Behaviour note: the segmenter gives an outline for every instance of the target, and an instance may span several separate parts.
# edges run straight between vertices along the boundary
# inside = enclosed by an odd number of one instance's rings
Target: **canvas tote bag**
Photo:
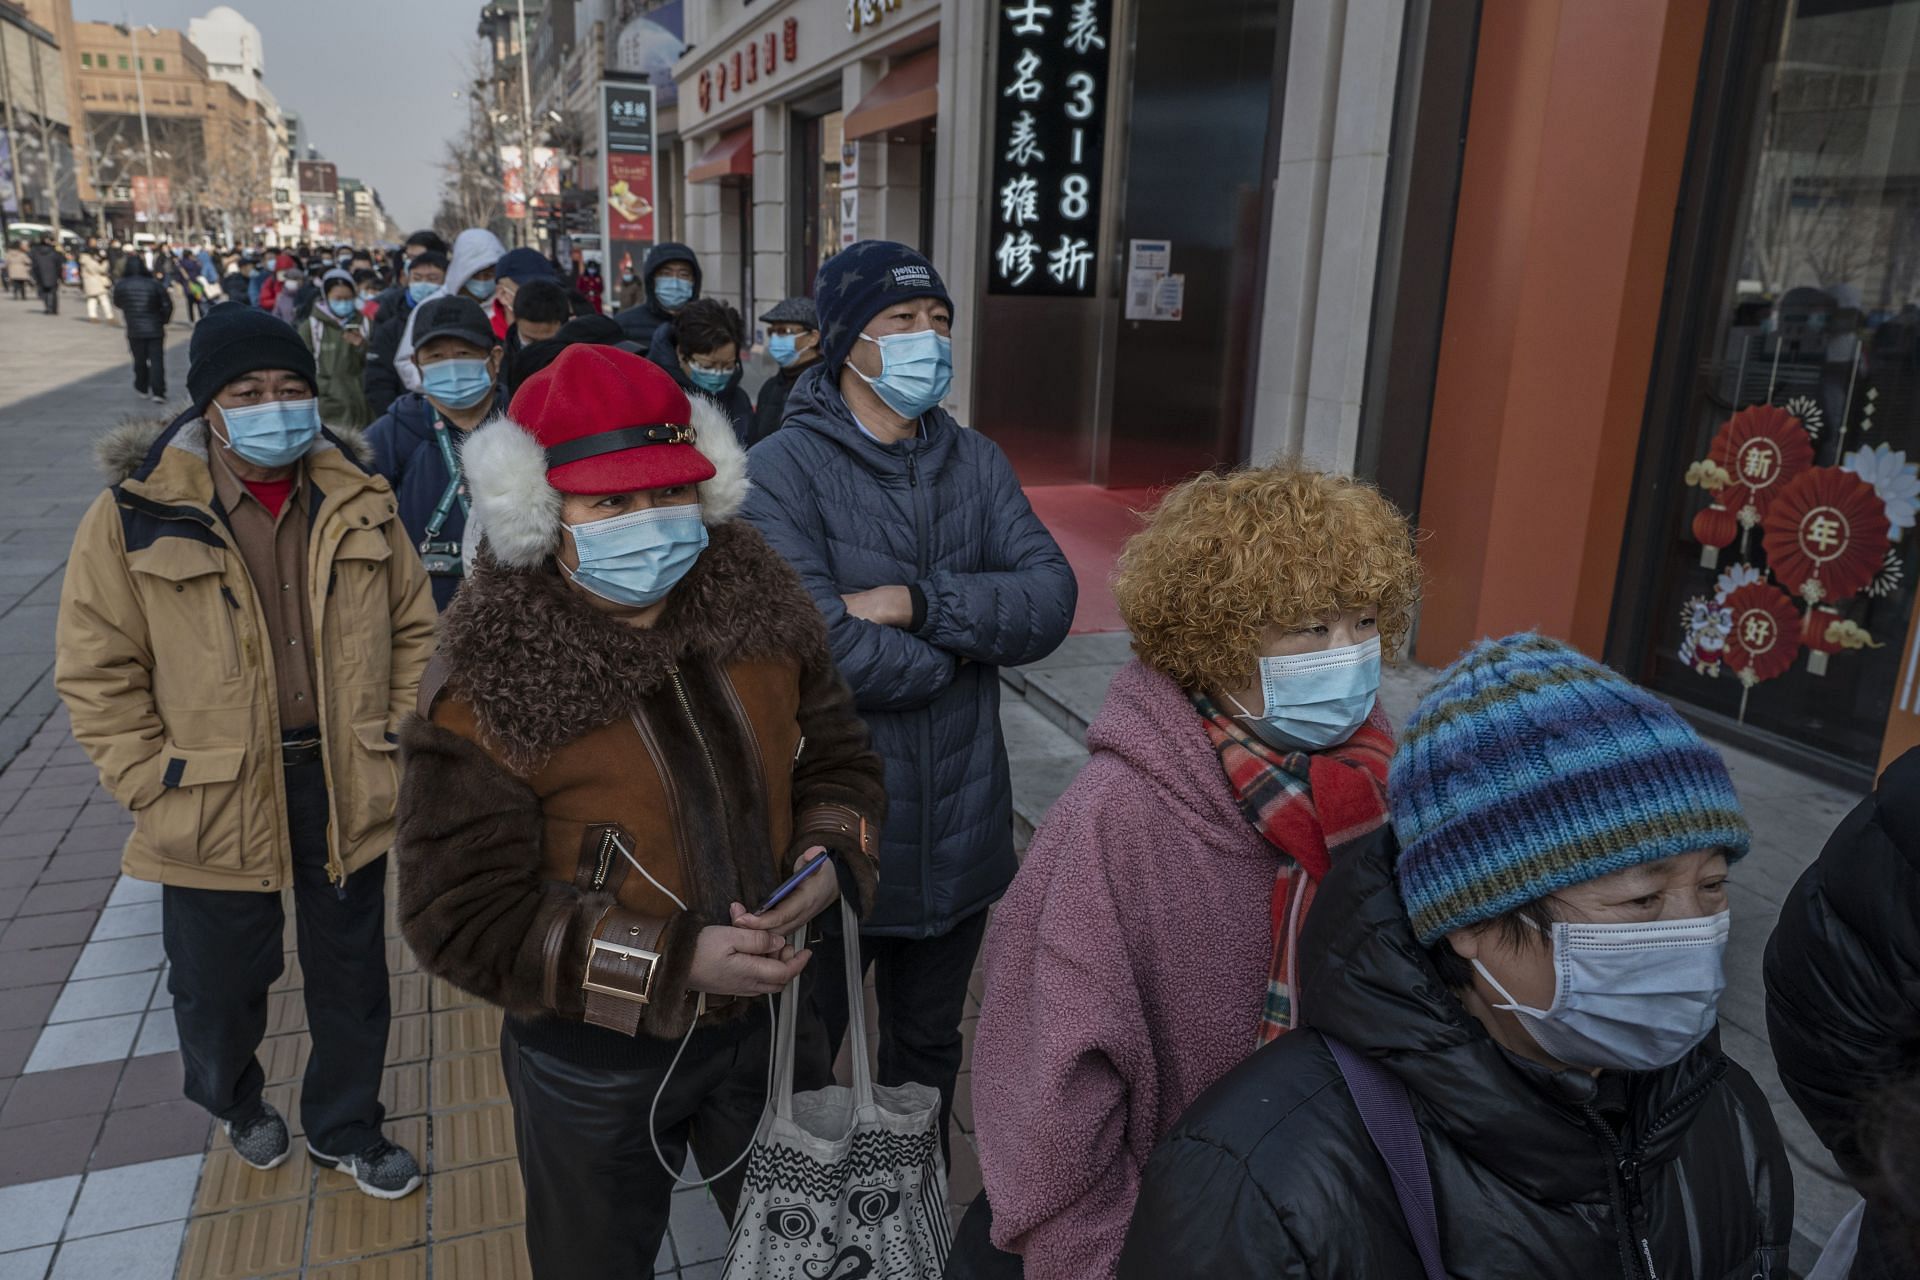
[[[940,1097],[929,1085],[876,1086],[871,1078],[856,916],[843,898],[841,905],[853,1083],[794,1096],[795,1042],[801,983],[792,982],[781,1000],[775,1032],[774,1087],[749,1159],[724,1274],[728,1280],[940,1280],[951,1244],[945,1168],[939,1136]]]

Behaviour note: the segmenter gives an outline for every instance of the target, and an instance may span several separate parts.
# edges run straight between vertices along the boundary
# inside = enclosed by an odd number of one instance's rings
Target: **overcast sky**
[[[340,176],[357,178],[376,188],[403,232],[429,225],[438,202],[444,142],[465,122],[463,79],[482,4],[477,0],[230,0],[263,34],[266,83],[283,107],[301,114],[309,142],[339,166]],[[73,0],[76,21],[132,21],[185,31],[189,20],[210,11],[220,0]]]

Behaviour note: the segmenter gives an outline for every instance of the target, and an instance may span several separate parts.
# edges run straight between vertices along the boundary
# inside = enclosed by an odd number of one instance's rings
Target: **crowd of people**
[[[688,1154],[731,1219],[767,1097],[777,998],[795,1001],[797,1087],[824,1086],[852,1022],[846,956],[874,975],[880,1084],[929,1086],[945,1143],[962,1063],[966,988],[983,950],[986,980],[970,1078],[985,1189],[959,1223],[949,1276],[1787,1277],[1793,1179],[1771,1104],[1717,1035],[1730,929],[1727,884],[1753,839],[1721,756],[1665,703],[1563,642],[1531,633],[1482,640],[1442,673],[1405,726],[1388,722],[1377,693],[1416,619],[1423,585],[1408,521],[1366,482],[1287,461],[1198,476],[1168,492],[1124,550],[1113,588],[1134,647],[1086,736],[1090,761],[1017,856],[998,670],[1043,659],[1067,636],[1077,580],[999,448],[947,412],[956,302],[924,256],[895,242],[861,241],[824,263],[812,289],[759,317],[775,373],[747,391],[748,332],[685,245],[662,244],[610,285],[474,227],[448,243],[422,231],[394,255],[127,251],[101,265],[133,345],[136,391],[162,400],[169,282],[196,268],[211,306],[192,329],[185,408],[114,432],[100,450],[110,481],[78,529],[60,606],[56,684],[107,789],[135,815],[125,871],[158,882],[187,1095],[221,1120],[238,1156],[262,1170],[290,1158],[289,1123],[264,1097],[259,1048],[291,888],[313,1048],[300,1099],[308,1157],[381,1198],[413,1193],[421,1161],[385,1135],[379,1090],[387,1033],[385,859],[396,859],[400,929],[425,970],[504,1009],[502,1044],[536,1276],[649,1273]],[[1768,1016],[1786,1090],[1867,1199],[1823,1265],[1861,1278],[1917,1274],[1920,995],[1920,752],[1896,761],[1795,889],[1767,951]],[[809,1276],[848,1260],[827,1229]],[[839,903],[859,918],[857,946],[842,948]]]

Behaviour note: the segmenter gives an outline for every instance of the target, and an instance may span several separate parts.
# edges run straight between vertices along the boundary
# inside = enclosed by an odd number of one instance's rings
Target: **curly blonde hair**
[[[1173,489],[1122,552],[1113,591],[1140,660],[1190,690],[1231,688],[1244,682],[1253,671],[1262,630],[1310,623],[1354,609],[1375,608],[1383,651],[1395,655],[1407,635],[1421,586],[1413,535],[1406,518],[1373,487],[1349,476],[1317,471],[1294,461],[1222,473],[1205,473]]]

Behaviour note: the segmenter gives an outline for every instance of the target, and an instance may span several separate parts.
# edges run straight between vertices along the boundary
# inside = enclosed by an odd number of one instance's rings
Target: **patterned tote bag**
[[[793,1089],[799,981],[791,983],[780,1005],[775,1033],[774,1090],[750,1156],[724,1274],[729,1280],[940,1280],[951,1243],[944,1162],[938,1133],[940,1102],[937,1090],[927,1085],[878,1086],[871,1079],[858,948],[858,921],[843,898],[841,905],[853,1079],[852,1088],[835,1085],[795,1097]]]

